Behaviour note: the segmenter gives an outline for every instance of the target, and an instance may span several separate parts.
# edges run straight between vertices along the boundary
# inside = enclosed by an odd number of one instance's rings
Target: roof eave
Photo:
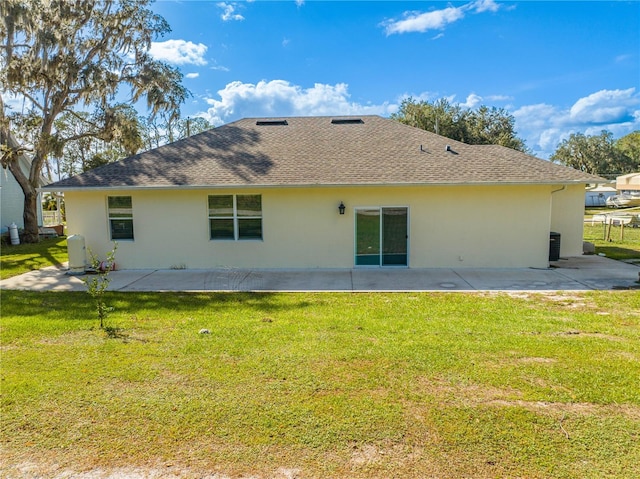
[[[336,188],[359,187],[415,187],[438,186],[528,186],[579,185],[604,183],[604,180],[600,182],[592,179],[584,179],[568,180],[556,179],[558,180],[534,181],[474,182],[421,182],[401,183],[397,182],[381,183],[334,183],[264,184],[245,184],[241,183],[221,185],[167,185],[147,186],[131,185],[109,186],[84,186],[58,187],[54,185],[41,187],[39,191],[53,192],[90,191],[102,191],[179,190],[230,189],[266,189],[299,188]]]

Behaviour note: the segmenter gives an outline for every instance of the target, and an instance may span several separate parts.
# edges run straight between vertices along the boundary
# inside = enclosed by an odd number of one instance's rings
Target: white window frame
[[[107,214],[110,238],[113,241],[134,241],[135,237],[133,210],[133,199],[131,195],[109,195],[106,202],[107,210]],[[120,220],[124,220],[131,221],[131,238],[114,238],[114,233],[113,228],[112,221],[117,221]],[[119,216],[113,216],[119,208],[111,208],[109,204],[110,198],[129,198],[131,203],[130,213],[126,216],[122,216],[122,212]],[[130,208],[124,208],[128,210]]]
[[[263,241],[264,234],[263,229],[262,198],[262,194],[216,194],[207,196],[207,210],[209,213],[209,198],[217,196],[226,197],[231,196],[232,198],[233,211],[232,216],[219,216],[208,214],[209,226],[209,239],[212,241]],[[260,197],[260,215],[250,215],[246,216],[238,214],[238,204],[237,200],[239,196],[256,196]],[[230,220],[233,219],[233,238],[213,238],[211,228],[211,220]],[[261,234],[259,238],[256,237],[244,238],[240,236],[240,222],[243,220],[256,220],[260,220],[260,232]]]

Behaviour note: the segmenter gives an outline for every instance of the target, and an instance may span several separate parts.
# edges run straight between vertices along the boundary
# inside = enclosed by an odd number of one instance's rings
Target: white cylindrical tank
[[[20,243],[19,235],[17,226],[14,221],[9,227],[9,229],[11,245],[19,245]]]
[[[69,274],[78,274],[80,275],[85,273],[86,261],[86,255],[85,238],[80,235],[72,235],[67,238],[67,242],[69,265]]]

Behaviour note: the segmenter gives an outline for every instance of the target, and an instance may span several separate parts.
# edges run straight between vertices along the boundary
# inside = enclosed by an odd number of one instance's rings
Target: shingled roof
[[[559,165],[504,147],[492,145],[481,146],[464,144],[429,132],[377,116],[356,117],[302,117],[269,119],[246,118],[122,160],[49,185],[42,189],[52,191],[91,189],[238,187],[249,186],[388,185],[535,184],[562,184],[603,182],[601,178]]]

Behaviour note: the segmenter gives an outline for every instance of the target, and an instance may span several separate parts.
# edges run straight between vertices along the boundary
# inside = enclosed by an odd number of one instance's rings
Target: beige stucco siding
[[[574,256],[581,255],[583,251],[584,207],[584,185],[570,185],[564,188],[558,187],[553,188],[552,199],[551,231],[557,232],[561,234],[561,243],[560,256]]]
[[[424,248],[415,248],[418,262],[441,267],[453,266],[462,267],[515,267],[530,266],[543,267],[547,265],[548,251],[546,243],[548,218],[543,209],[549,202],[547,187],[476,187],[453,189],[441,188],[435,203],[436,208],[431,208],[415,225],[421,229],[416,236],[416,241],[423,237],[427,240]]]
[[[121,268],[320,268],[350,268],[354,266],[355,208],[387,206],[408,207],[409,217],[409,266],[414,268],[431,267],[546,267],[548,263],[549,234],[551,222],[551,186],[492,186],[352,187],[280,188],[213,190],[138,190],[101,192],[71,191],[65,192],[69,234],[82,234],[85,238],[86,246],[101,257],[112,247],[107,217],[106,196],[131,195],[133,204],[134,241],[118,241],[117,262]],[[262,194],[263,240],[231,241],[210,241],[207,198],[211,194]],[[338,215],[340,200],[347,206],[345,215]],[[568,244],[573,244],[575,232],[563,229],[569,235]],[[555,215],[558,222],[567,220],[560,215]]]

